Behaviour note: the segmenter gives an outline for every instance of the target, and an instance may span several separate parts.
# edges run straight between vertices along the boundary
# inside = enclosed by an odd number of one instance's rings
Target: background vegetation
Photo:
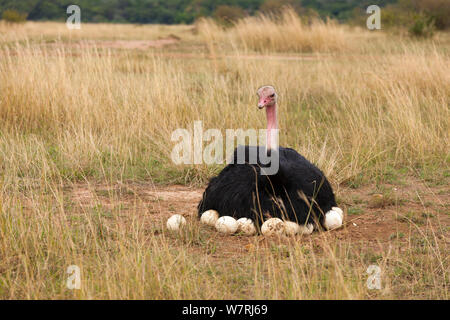
[[[0,0],[0,16],[3,11],[13,9],[28,15],[28,20],[65,20],[67,16],[65,12],[67,7],[72,4],[77,4],[82,8],[83,22],[106,22],[159,23],[169,24],[178,23],[191,23],[200,17],[211,16],[218,16],[224,18],[234,19],[247,15],[253,15],[258,12],[277,12],[284,6],[288,5],[294,8],[299,14],[333,18],[343,21],[353,20],[366,16],[365,9],[372,4],[376,4],[382,7],[388,6],[390,11],[387,20],[390,24],[401,25],[401,21],[394,19],[400,12],[402,17],[412,14],[419,14],[423,13],[436,19],[436,25],[439,29],[448,27],[449,5],[447,0],[380,0],[376,1],[362,0],[204,0],[80,0],[76,1],[62,0]]]

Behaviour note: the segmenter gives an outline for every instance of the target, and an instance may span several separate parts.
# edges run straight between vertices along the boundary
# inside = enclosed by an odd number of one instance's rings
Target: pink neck
[[[267,127],[266,146],[267,150],[277,147],[275,139],[276,135],[276,131],[272,132],[274,130],[278,129],[277,124],[277,109],[276,111],[277,106],[276,103],[271,106],[266,107]]]

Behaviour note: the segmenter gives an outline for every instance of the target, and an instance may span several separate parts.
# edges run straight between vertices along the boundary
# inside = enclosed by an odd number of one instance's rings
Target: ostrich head
[[[263,86],[258,89],[257,94],[259,98],[258,104],[258,108],[261,109],[265,107],[270,107],[275,105],[277,101],[277,95],[274,88],[271,86]]]

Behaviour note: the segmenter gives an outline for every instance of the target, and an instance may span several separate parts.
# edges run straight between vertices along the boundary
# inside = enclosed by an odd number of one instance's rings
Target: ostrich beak
[[[263,109],[266,105],[266,101],[267,102],[264,98],[260,98],[258,103],[258,107],[259,109]]]

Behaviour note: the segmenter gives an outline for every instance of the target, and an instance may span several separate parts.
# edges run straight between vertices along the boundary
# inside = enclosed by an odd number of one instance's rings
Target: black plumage
[[[211,209],[217,210],[220,216],[231,216],[237,219],[244,217],[254,220],[258,229],[264,221],[271,217],[277,217],[303,224],[318,221],[323,224],[324,216],[336,203],[333,191],[324,174],[314,165],[293,149],[280,147],[270,152],[279,152],[279,171],[273,175],[262,175],[260,169],[268,165],[262,165],[259,156],[256,164],[249,164],[249,152],[260,152],[259,148],[266,148],[259,146],[239,146],[235,151],[233,157],[234,163],[229,164],[221,171],[219,175],[211,179],[198,206],[198,212],[199,218],[204,211]],[[245,157],[246,163],[242,164],[237,163],[238,148],[245,148]]]

